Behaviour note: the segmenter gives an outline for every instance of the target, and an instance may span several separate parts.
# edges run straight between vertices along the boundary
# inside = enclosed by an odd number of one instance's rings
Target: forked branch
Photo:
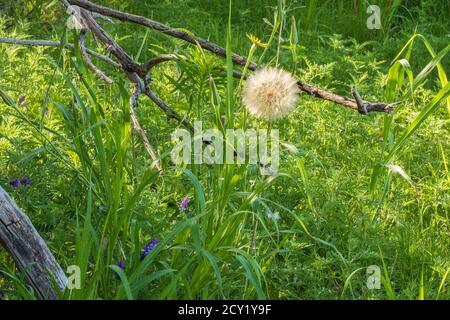
[[[62,45],[59,41],[41,40],[29,40],[9,38],[0,38],[0,43],[19,45],[32,46],[37,46],[58,47]],[[116,68],[118,68],[121,66],[119,64],[107,56],[101,54],[91,49],[87,48],[86,49],[87,54],[91,55],[111,65]],[[67,49],[74,50],[75,46],[71,43],[67,43],[63,46]]]
[[[109,58],[86,48],[86,53],[97,57],[117,68],[120,67],[131,81],[130,75],[137,74],[141,83],[147,78],[147,74],[151,68],[163,62],[183,58],[173,54],[167,54],[155,57],[143,64],[139,64],[132,59],[104,30],[95,19],[95,17],[109,17],[138,24],[168,35],[202,47],[202,48],[222,57],[226,57],[226,50],[218,45],[203,39],[195,37],[194,35],[183,30],[172,28],[159,22],[146,18],[146,17],[123,12],[99,5],[86,0],[61,0],[66,7],[74,6],[79,7],[84,21],[95,37],[104,43],[107,49],[116,59],[119,63],[115,62]],[[309,95],[357,110],[361,114],[367,115],[371,112],[391,113],[393,109],[392,105],[380,102],[372,103],[361,99],[362,103],[360,103],[355,99],[339,95],[299,80],[297,85],[301,91]],[[59,42],[40,40],[20,40],[4,38],[0,38],[0,43],[52,46],[59,46]],[[147,89],[142,86],[141,91],[151,98],[161,109],[168,113],[169,117],[179,120],[183,118],[176,116],[176,112],[151,94],[147,94]],[[83,56],[90,69],[102,79],[109,83],[110,79],[102,72],[86,59],[87,54]],[[233,53],[232,59],[235,64],[242,66],[248,62],[246,58]],[[254,62],[250,61],[248,65],[248,69],[254,71],[258,67]],[[240,77],[241,73],[238,71],[233,71],[233,77]],[[73,44],[67,44],[66,47],[73,48]],[[351,94],[355,97],[353,89]]]
[[[222,57],[226,57],[226,50],[219,46],[206,40],[197,37],[183,30],[172,28],[159,22],[149,19],[145,17],[115,10],[107,7],[101,6],[86,0],[63,0],[68,1],[71,5],[75,5],[90,11],[117,19],[122,21],[126,21],[138,24],[144,26],[190,43],[198,45],[204,49]],[[309,95],[329,101],[357,110],[362,114],[367,114],[370,112],[379,112],[388,113],[392,112],[392,106],[388,104],[378,102],[374,103],[364,101],[364,105],[358,105],[356,100],[327,91],[315,86],[306,83],[299,80],[298,85],[299,89]],[[153,63],[159,63],[176,58],[172,55],[159,56],[160,59],[153,60],[133,70],[142,76],[151,68]],[[233,53],[232,58],[233,62],[238,65],[244,66],[247,62],[246,58]],[[247,68],[254,71],[257,67],[256,63],[250,61]]]
[[[79,43],[81,55],[89,69],[95,74],[102,80],[106,82],[108,84],[112,84],[113,80],[107,76],[97,67],[94,64],[91,60],[87,52],[85,45],[85,36],[88,30],[87,28],[82,28],[79,35]]]

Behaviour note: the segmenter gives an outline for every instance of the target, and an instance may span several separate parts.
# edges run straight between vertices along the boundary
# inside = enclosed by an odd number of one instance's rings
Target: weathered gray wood
[[[67,283],[67,278],[63,271],[43,240],[38,233],[29,219],[5,191],[0,186],[0,241],[14,260],[18,268],[26,274],[26,280],[32,287],[40,299],[57,299],[57,287],[63,291]]]

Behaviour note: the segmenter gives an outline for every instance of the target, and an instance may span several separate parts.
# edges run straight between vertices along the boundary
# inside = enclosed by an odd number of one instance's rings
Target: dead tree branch
[[[102,80],[108,84],[112,84],[113,80],[107,76],[98,68],[97,68],[91,60],[89,56],[85,47],[85,36],[88,30],[88,29],[84,28],[80,31],[79,38],[79,44],[81,55],[86,64],[91,71],[95,74]]]
[[[159,22],[149,19],[145,17],[119,11],[106,7],[101,6],[85,0],[67,0],[72,5],[76,5],[89,11],[98,13],[107,16],[115,18],[122,21],[127,21],[142,25],[171,36],[185,41],[195,45],[197,44],[204,49],[226,58],[226,50],[223,48],[215,44],[203,39],[194,37],[193,35],[183,30],[172,28]],[[246,58],[233,53],[232,59],[234,63],[244,66],[248,62]],[[254,69],[256,68],[256,64],[250,62],[249,68]]]
[[[144,130],[140,124],[136,115],[135,110],[138,106],[138,102],[141,92],[139,86],[135,85],[134,91],[130,97],[130,110],[133,126],[136,131],[141,138],[144,144],[145,149],[153,160],[153,165],[160,171],[162,171],[161,163],[158,157],[156,152],[151,145],[146,135]]]
[[[223,57],[226,57],[226,50],[219,46],[204,39],[196,38],[191,34],[181,30],[172,28],[163,24],[149,19],[145,17],[131,14],[98,5],[86,0],[61,0],[66,7],[73,5],[82,8],[81,14],[88,27],[93,33],[97,39],[98,38],[104,43],[108,51],[113,54],[120,63],[121,67],[129,79],[131,74],[136,73],[141,80],[145,79],[150,69],[160,63],[178,58],[173,54],[162,55],[151,59],[146,63],[140,65],[133,60],[102,28],[95,20],[93,14],[116,18],[122,21],[126,21],[142,25],[152,29],[191,43],[200,45],[203,48]],[[301,91],[309,95],[357,110],[361,114],[367,114],[371,112],[391,113],[393,109],[392,105],[379,102],[375,103],[364,101],[362,105],[358,105],[357,101],[348,97],[339,95],[304,82],[299,80],[297,85]],[[58,46],[60,42],[37,40],[27,40],[5,39],[0,38],[0,42],[6,43],[36,45]],[[87,53],[95,56],[118,68],[119,64],[106,57],[87,49]],[[246,64],[247,59],[233,53],[233,62],[241,66]],[[167,111],[167,104],[163,104],[151,94],[147,94],[162,110]],[[248,69],[255,71],[258,66],[253,62],[249,62]],[[238,78],[241,74],[237,71],[233,71],[233,76]],[[73,45],[67,43],[67,47],[73,48]],[[176,114],[172,110],[170,116]],[[97,74],[99,70],[93,72]],[[146,92],[144,87],[142,92]]]
[[[110,48],[110,52],[117,58],[121,65],[122,69],[133,84],[139,87],[140,91],[146,95],[162,110],[171,118],[173,118],[186,125],[186,120],[181,117],[176,111],[171,108],[155,95],[152,90],[148,87],[147,74],[148,70],[143,70],[141,66],[133,61],[129,55],[110,37],[108,33],[102,29],[90,14],[90,13],[83,9],[81,12],[83,18],[93,33],[95,35]]]
[[[366,111],[364,113],[361,108],[358,104],[356,100],[343,96],[338,95],[332,92],[324,90],[320,88],[311,85],[304,82],[298,81],[297,84],[300,89],[304,92],[312,96],[351,108],[352,109],[356,110],[362,114],[366,115],[370,112],[376,112],[391,113],[393,109],[391,105],[382,103],[373,103],[364,101],[364,107]]]
[[[39,40],[27,40],[8,38],[0,38],[0,43],[19,45],[32,46],[41,46],[58,47],[62,45],[59,41]],[[108,57],[86,47],[86,52],[91,55],[113,66],[119,69],[120,65]],[[73,50],[76,47],[71,43],[66,43],[64,48]]]
[[[29,219],[5,191],[0,186],[0,241],[11,255],[19,269],[25,273],[26,279],[37,295],[41,299],[57,299],[59,294],[64,291],[67,283],[67,278],[60,266],[35,228]]]
[[[83,19],[87,26],[98,39],[103,42],[106,47],[107,51],[114,55],[121,65],[122,69],[127,73],[132,73],[139,69],[139,64],[135,63],[131,57],[121,48],[97,22],[92,16],[91,13],[85,10],[81,10],[81,15]]]
[[[226,57],[226,50],[215,44],[201,38],[197,38],[183,30],[175,29],[161,23],[152,20],[145,17],[115,10],[107,7],[101,6],[86,0],[63,0],[68,2],[72,5],[78,6],[92,12],[115,18],[122,21],[127,21],[141,25],[193,44],[198,44],[204,49],[222,57]],[[357,110],[362,114],[367,114],[370,112],[379,112],[388,113],[392,112],[392,106],[384,103],[378,103],[364,102],[364,109],[358,106],[356,100],[330,92],[298,80],[298,88],[309,95],[329,101]],[[243,66],[248,62],[246,58],[233,53],[232,59],[235,64]],[[134,69],[141,77],[151,68],[148,63]],[[254,62],[250,61],[248,67],[252,71],[256,70],[257,66]],[[165,60],[166,61],[170,58],[166,55]],[[154,60],[159,63],[164,61]]]
[[[147,86],[144,93],[146,95],[162,110],[164,111],[169,119],[171,118],[175,119],[181,124],[188,128],[189,130],[193,131],[193,128],[187,118],[183,117],[178,113],[170,107],[162,100]]]
[[[185,57],[174,54],[164,54],[157,56],[150,59],[150,60],[145,63],[141,65],[141,69],[142,69],[147,73],[154,67],[159,64],[164,62],[182,59],[187,60]]]

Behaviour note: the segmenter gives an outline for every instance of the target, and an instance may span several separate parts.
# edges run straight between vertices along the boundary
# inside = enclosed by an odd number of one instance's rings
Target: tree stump
[[[44,241],[34,227],[30,220],[4,190],[0,186],[0,241],[14,260],[19,270],[25,273],[26,279],[29,284],[34,290],[39,299],[49,299],[54,300],[58,298],[58,290],[63,291],[67,283],[67,278],[60,266],[52,254]]]

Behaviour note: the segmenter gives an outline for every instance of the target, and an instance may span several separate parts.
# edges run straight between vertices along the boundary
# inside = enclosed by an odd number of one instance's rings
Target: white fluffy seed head
[[[243,102],[251,114],[257,117],[267,120],[273,120],[281,118],[294,108],[297,102],[299,91],[296,80],[287,72],[281,69],[273,68],[263,68],[258,70],[247,79],[244,89],[243,98]]]

